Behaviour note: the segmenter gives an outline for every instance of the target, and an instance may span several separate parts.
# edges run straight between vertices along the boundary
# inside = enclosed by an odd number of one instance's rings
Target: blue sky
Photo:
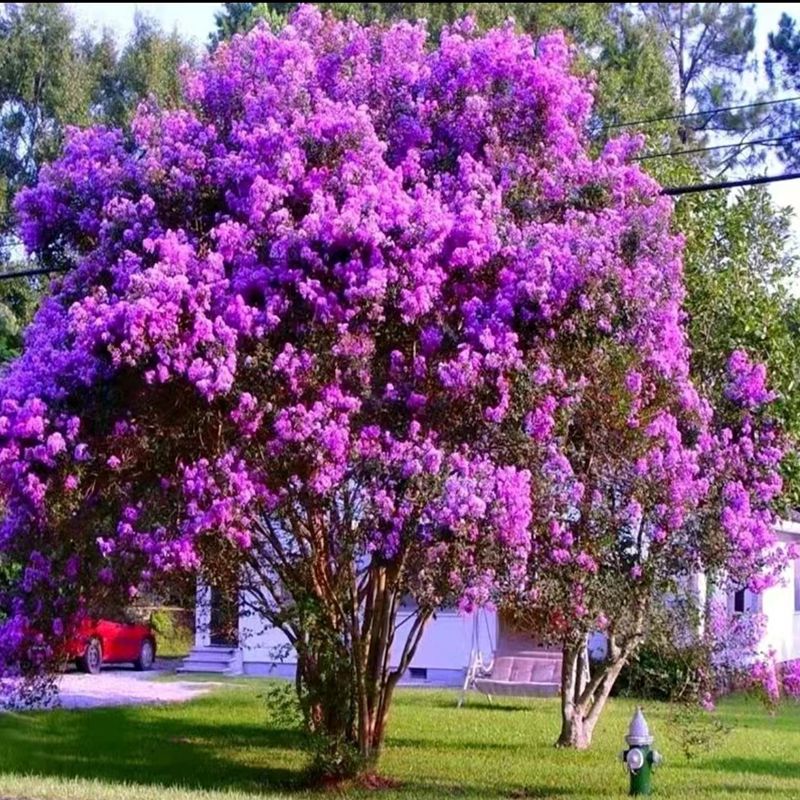
[[[209,33],[214,28],[214,13],[222,5],[218,3],[69,3],[73,10],[79,22],[85,25],[95,27],[98,31],[105,27],[113,29],[123,38],[131,31],[134,16],[137,10],[157,19],[165,29],[171,30],[175,26],[184,37],[194,38],[198,43],[205,43]]]
[[[200,44],[205,43],[214,25],[214,14],[221,4],[215,3],[113,3],[106,4],[89,3],[71,3],[72,7],[80,23],[98,30],[108,27],[116,31],[120,37],[125,37],[130,32],[134,15],[137,10],[157,18],[165,29],[177,28],[182,35],[195,39]],[[768,33],[776,29],[781,14],[785,12],[799,16],[797,3],[756,3],[757,23],[756,31],[758,57],[763,59]],[[782,205],[797,206],[800,214],[800,180],[771,185],[771,190],[774,198]],[[763,64],[758,76],[753,78],[754,85],[764,84]],[[770,172],[780,172],[780,165],[774,164],[769,167]],[[800,235],[800,220],[795,219],[795,231]]]
[[[796,3],[756,3],[757,22],[756,26],[757,50],[762,61],[768,42],[768,34],[777,29],[779,19],[784,12],[796,17],[800,16],[800,11]],[[775,201],[783,206],[797,207],[796,213],[800,214],[800,181],[788,181],[783,183],[771,184],[770,190]],[[771,164],[769,170],[770,174],[778,174],[782,171],[778,164]],[[800,219],[796,216],[794,225],[796,237],[800,237]],[[765,81],[762,62],[758,82]]]

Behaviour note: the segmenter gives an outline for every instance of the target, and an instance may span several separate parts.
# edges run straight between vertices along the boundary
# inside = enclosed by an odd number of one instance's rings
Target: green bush
[[[294,682],[278,680],[265,686],[264,694],[258,696],[264,699],[266,706],[268,727],[281,728],[297,733],[303,750],[308,754],[309,761],[307,767],[309,778],[314,782],[327,778],[344,778],[358,772],[363,765],[363,760],[358,751],[352,744],[340,739],[324,735],[312,724],[308,723]]]
[[[719,719],[716,715],[707,713],[701,704],[706,688],[704,681],[708,656],[707,652],[700,646],[679,646],[668,640],[660,639],[643,647],[625,667],[618,678],[614,693],[623,696],[646,700],[665,701],[670,704],[669,726],[672,740],[680,747],[687,759],[692,759],[709,752],[721,743],[722,739],[731,731],[731,727]]]
[[[703,665],[705,661],[705,653],[698,647],[672,647],[644,646],[624,668],[617,681],[614,692],[620,696],[677,702],[694,700],[702,694]]]
[[[148,621],[156,634],[158,656],[168,658],[179,658],[187,656],[194,643],[194,615],[192,611],[178,608],[157,608],[149,610]]]

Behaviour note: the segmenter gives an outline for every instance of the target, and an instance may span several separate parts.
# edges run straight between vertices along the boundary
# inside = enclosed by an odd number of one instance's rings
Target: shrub
[[[173,608],[150,609],[148,622],[157,634],[157,644],[159,657],[182,657],[188,654],[194,644],[194,618],[192,612],[184,609]]]
[[[674,647],[667,648],[652,645],[643,647],[622,671],[618,679],[616,688],[617,694],[628,697],[668,701],[682,701],[696,698],[701,695],[703,687],[703,666],[705,654],[701,648],[692,646],[682,648]]]

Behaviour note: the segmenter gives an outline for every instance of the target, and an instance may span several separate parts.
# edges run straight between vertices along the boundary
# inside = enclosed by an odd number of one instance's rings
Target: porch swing
[[[553,696],[559,694],[561,675],[561,653],[537,644],[532,638],[516,630],[500,614],[498,618],[499,626],[498,641],[496,646],[486,611],[481,610],[474,614],[469,662],[461,692],[457,704],[459,708],[464,704],[468,690],[474,690],[485,694],[491,703],[493,696],[514,697]],[[484,625],[492,659],[487,660],[482,646],[481,635],[481,621]]]

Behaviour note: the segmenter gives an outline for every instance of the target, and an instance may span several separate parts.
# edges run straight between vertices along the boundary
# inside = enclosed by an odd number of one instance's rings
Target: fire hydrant
[[[621,753],[621,758],[630,775],[630,788],[629,792],[630,796],[650,795],[652,790],[651,783],[652,772],[663,760],[661,755],[651,747],[653,738],[650,734],[648,725],[640,707],[638,707],[632,719],[627,736],[625,738],[629,748]]]

